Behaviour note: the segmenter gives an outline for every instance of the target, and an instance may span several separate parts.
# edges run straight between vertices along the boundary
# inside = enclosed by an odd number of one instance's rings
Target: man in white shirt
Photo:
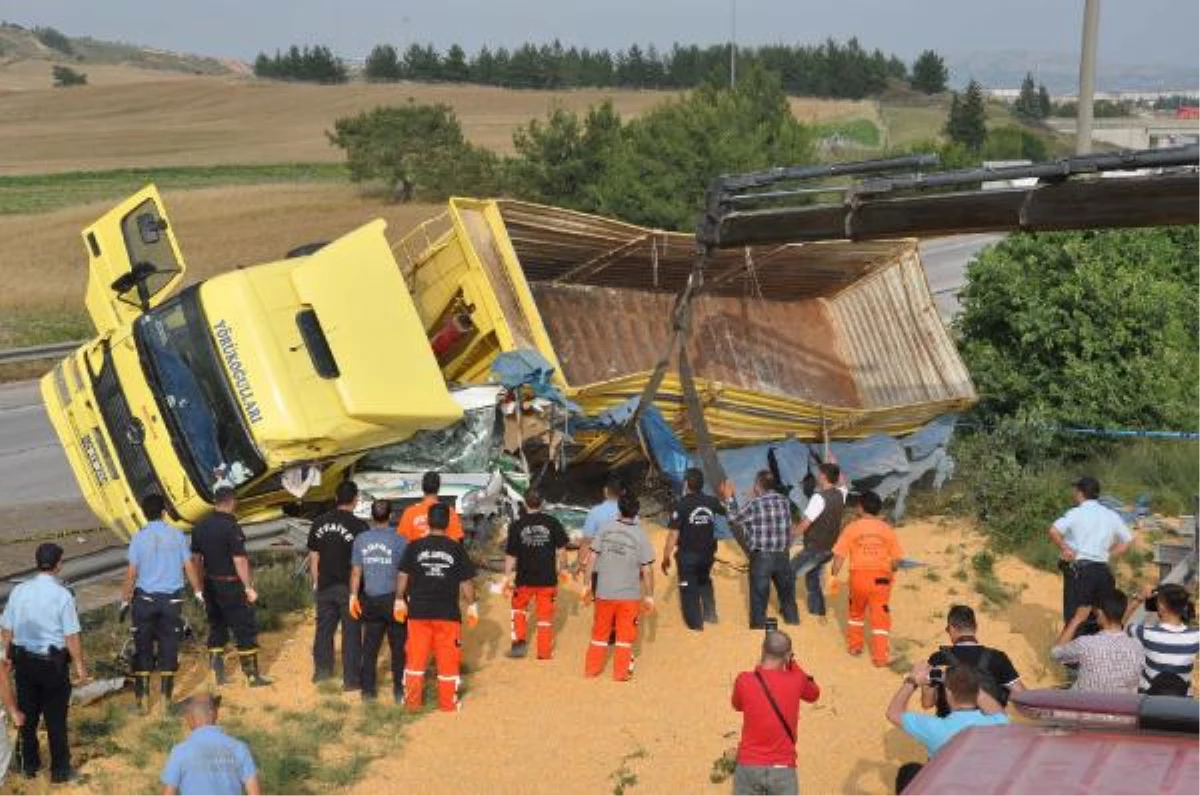
[[[1073,484],[1075,506],[1053,523],[1047,532],[1061,552],[1059,567],[1063,574],[1063,620],[1069,623],[1081,606],[1097,606],[1102,597],[1117,588],[1109,563],[1110,557],[1125,554],[1132,542],[1132,536],[1119,515],[1098,502],[1101,486],[1097,479],[1086,475]],[[1090,618],[1079,630],[1080,635],[1095,633],[1099,627]]]
[[[824,566],[832,559],[832,549],[840,534],[842,516],[848,492],[848,488],[843,481],[840,467],[830,460],[819,464],[816,478],[817,490],[809,500],[795,534],[803,539],[803,550],[790,561],[795,578],[805,577],[807,610],[812,615],[824,618],[826,614],[825,598],[822,587],[822,577]]]

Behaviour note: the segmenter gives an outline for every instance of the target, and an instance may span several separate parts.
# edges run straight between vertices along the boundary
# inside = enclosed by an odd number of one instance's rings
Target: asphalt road
[[[87,528],[94,523],[42,407],[36,381],[0,385],[0,541],[44,530]],[[966,265],[979,250],[1004,236],[993,234],[976,234],[929,240],[921,243],[921,252],[931,288],[943,317],[950,318],[959,306],[955,293],[962,284]]]
[[[956,294],[965,281],[965,267],[983,248],[1004,239],[1004,234],[987,233],[964,235],[931,239],[921,242],[920,251],[931,289],[942,317],[947,320],[957,313],[959,304]]]

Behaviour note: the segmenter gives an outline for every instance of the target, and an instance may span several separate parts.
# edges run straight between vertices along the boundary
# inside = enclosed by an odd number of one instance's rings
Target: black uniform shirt
[[[509,526],[505,554],[516,558],[516,586],[544,587],[555,586],[557,582],[557,551],[567,546],[569,539],[561,523],[554,516],[540,512],[527,513]]]
[[[368,524],[348,511],[341,509],[335,509],[316,518],[311,525],[307,543],[308,550],[319,553],[317,589],[322,589],[336,585],[348,585],[351,571],[351,556],[354,539],[368,528]]]
[[[715,536],[715,520],[717,515],[726,515],[726,506],[715,497],[702,493],[690,493],[683,496],[676,504],[670,516],[668,528],[678,531],[678,549],[680,553],[688,553],[708,557],[715,555],[717,544]]]
[[[206,577],[236,577],[237,573],[233,563],[234,556],[245,556],[245,535],[234,516],[224,512],[214,511],[202,519],[194,526],[191,536],[191,552],[201,555],[204,563],[204,572]]]
[[[443,535],[432,534],[410,543],[406,548],[401,561],[400,570],[408,575],[409,619],[461,621],[459,589],[461,583],[474,577],[475,569],[462,544]]]

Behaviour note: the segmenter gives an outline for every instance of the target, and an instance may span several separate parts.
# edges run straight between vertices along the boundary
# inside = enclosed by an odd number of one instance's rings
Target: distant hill
[[[973,77],[987,88],[1018,88],[1026,73],[1032,73],[1054,94],[1069,94],[1078,91],[1079,54],[1042,52],[1023,50],[1009,50],[945,56],[951,75],[951,86],[962,87]],[[1102,57],[1097,66],[1097,90],[1104,92],[1127,91],[1163,91],[1200,87],[1200,70],[1197,66],[1159,65],[1141,65],[1106,62]]]
[[[2,22],[0,26],[0,67],[11,66],[28,61],[68,64],[85,71],[88,65],[132,67],[138,69],[206,75],[247,74],[249,70],[247,65],[234,59],[221,59],[180,53],[132,44],[105,41],[87,37],[70,37],[52,28],[27,28],[11,22]]]

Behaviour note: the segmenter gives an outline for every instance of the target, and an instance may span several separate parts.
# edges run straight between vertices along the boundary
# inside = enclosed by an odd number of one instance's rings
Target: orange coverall
[[[438,699],[439,709],[445,711],[456,711],[458,706],[458,691],[460,684],[461,636],[461,622],[449,620],[419,620],[410,618],[407,623],[408,630],[404,676],[404,704],[410,708],[419,708],[423,705],[425,675],[431,653],[435,657],[438,683]]]
[[[428,510],[439,499],[435,496],[425,496],[421,501],[406,508],[402,514],[397,526],[397,533],[411,542],[428,535]],[[452,505],[450,511],[450,519],[446,534],[450,539],[461,542],[464,538],[464,533],[459,515]]]
[[[833,549],[834,556],[848,561],[850,573],[849,586],[850,590],[847,629],[847,645],[851,654],[861,654],[864,644],[865,619],[869,616],[871,627],[871,658],[877,666],[887,665],[890,656],[889,639],[892,620],[889,605],[894,565],[903,555],[894,531],[886,522],[874,516],[863,516],[845,527]]]
[[[554,631],[553,624],[557,591],[556,586],[517,586],[511,600],[512,642],[523,643],[528,639],[528,608],[531,601],[536,601],[537,639],[537,658],[545,661],[552,657]]]
[[[591,641],[586,658],[585,673],[589,678],[601,675],[606,663],[608,642],[615,626],[615,638],[613,668],[613,678],[618,681],[629,680],[633,670],[633,645],[637,638],[638,619],[641,608],[641,600],[614,600],[596,599],[594,605],[594,617]]]

